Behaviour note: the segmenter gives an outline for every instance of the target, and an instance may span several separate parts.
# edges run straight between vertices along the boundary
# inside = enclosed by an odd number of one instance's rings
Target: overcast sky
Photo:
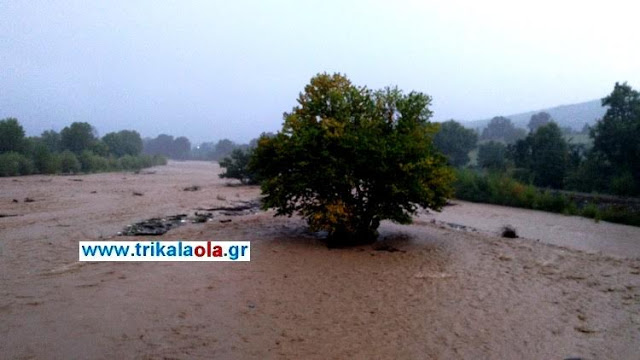
[[[86,121],[95,125],[100,135],[116,130],[133,129],[148,137],[163,133],[186,136],[196,142],[228,138],[243,143],[265,131],[277,131],[282,123],[282,112],[290,110],[303,86],[318,72],[343,72],[356,84],[376,88],[395,84],[405,91],[418,90],[433,96],[434,120],[474,120],[601,98],[611,92],[615,81],[627,81],[635,88],[640,87],[640,51],[637,25],[639,10],[633,1],[568,2],[556,1],[323,1],[36,1],[0,1],[0,118],[17,117],[30,135],[39,135],[44,129],[60,130],[73,121]]]

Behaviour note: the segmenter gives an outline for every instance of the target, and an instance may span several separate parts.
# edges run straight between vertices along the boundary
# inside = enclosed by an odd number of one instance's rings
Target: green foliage
[[[137,131],[125,130],[121,130],[123,131],[108,133],[101,139],[107,147],[109,153],[119,157],[126,155],[137,155],[141,153],[143,147],[143,143],[139,133]]]
[[[526,136],[526,132],[524,129],[516,128],[510,119],[502,116],[493,117],[483,132],[481,136],[481,140],[500,141],[510,144]]]
[[[234,149],[229,156],[220,161],[220,167],[225,168],[225,171],[218,176],[221,178],[231,178],[240,180],[242,184],[257,184],[257,179],[256,174],[249,168],[249,164],[253,151],[250,150]]]
[[[539,113],[532,115],[530,120],[527,126],[532,133],[536,131],[539,127],[544,126],[551,122],[552,120],[551,115],[546,112],[539,112]]]
[[[154,139],[146,139],[143,143],[143,153],[151,155],[160,155],[174,159],[181,160],[185,160],[189,158],[191,153],[191,145],[188,139],[184,137],[173,138],[173,136],[162,134]]]
[[[59,155],[60,159],[60,171],[63,173],[72,173],[70,174],[76,173],[81,171],[81,165],[74,153],[68,150],[66,150]]]
[[[15,118],[7,118],[0,121],[0,153],[11,152],[23,152],[25,132],[23,128]]]
[[[459,123],[453,120],[449,120],[440,124],[440,128],[434,137],[433,141],[436,148],[440,150],[448,158],[449,162],[452,166],[459,167],[466,165],[470,161],[469,152],[475,148],[477,143],[478,137],[475,131],[464,127]]]
[[[567,165],[568,151],[568,147],[558,126],[553,122],[539,128],[532,136],[531,146],[532,150],[531,169],[534,175],[534,182],[537,186],[557,188],[556,189],[562,188]]]
[[[61,135],[53,130],[49,130],[43,132],[40,137],[40,142],[46,146],[49,152],[53,153],[54,152],[58,152],[62,150]]]
[[[95,154],[89,150],[84,150],[78,158],[80,162],[82,171],[87,173],[108,171],[110,169],[108,159],[104,157]]]
[[[569,146],[562,135],[558,126],[553,122],[549,122],[548,124],[538,127],[537,130],[531,133],[524,139],[518,141],[509,147],[509,153],[519,174],[529,173],[534,184],[541,187],[548,187],[559,189],[564,186],[565,176],[570,164],[569,160],[579,163],[581,160],[581,148],[577,146],[572,148],[572,156],[570,159]]]
[[[468,169],[458,169],[456,173],[456,180],[454,184],[456,198],[474,202],[489,203],[572,215],[578,215],[594,219],[631,225],[640,226],[640,212],[634,209],[613,205],[604,206],[600,207],[592,202],[578,204],[568,195],[558,192],[547,190],[541,190],[531,185],[525,185],[503,174],[492,173],[488,174],[479,173]]]
[[[314,230],[326,230],[334,241],[361,242],[375,239],[380,221],[387,219],[401,223],[408,223],[418,207],[440,209],[451,194],[452,173],[446,165],[446,158],[435,149],[431,141],[438,127],[429,122],[431,112],[428,107],[431,100],[429,96],[414,92],[403,94],[400,90],[388,88],[374,92],[363,87],[355,87],[345,76],[322,74],[313,78],[298,98],[298,105],[289,113],[285,113],[283,129],[272,138],[264,136],[259,140],[255,155],[251,160],[251,167],[262,178],[263,204],[264,208],[275,208],[277,215],[301,214]]]
[[[0,121],[0,138],[8,136],[15,136],[21,141],[15,142],[8,141],[6,146],[18,146],[21,152],[5,152],[0,155],[0,176],[9,176],[26,175],[36,173],[44,174],[113,171],[118,170],[138,170],[142,168],[160,165],[166,165],[167,160],[163,156],[135,155],[126,155],[119,158],[114,156],[107,158],[108,148],[105,143],[95,138],[92,127],[87,123],[75,123],[64,129],[61,135],[52,130],[43,132],[41,137],[24,138],[24,132],[16,119],[7,119]],[[119,149],[124,152],[139,152],[142,146],[139,134],[134,131],[122,131],[117,133],[108,134],[107,139]],[[57,152],[64,147],[83,150],[76,154],[69,149],[61,153]]]
[[[627,170],[620,169],[611,179],[610,187],[610,191],[612,194],[624,196],[631,196],[640,193],[638,186],[640,186],[640,183],[636,182],[631,171]]]
[[[30,159],[23,155],[15,152],[6,152],[1,154],[0,155],[0,176],[10,176],[27,175],[31,174],[35,170],[33,163]]]
[[[35,168],[38,173],[47,174],[53,174],[59,171],[60,167],[59,157],[54,153],[50,152],[49,147],[44,143],[41,142],[34,145],[33,155],[33,159]]]
[[[90,150],[96,141],[95,130],[89,123],[83,122],[74,122],[69,126],[64,128],[61,132],[61,145],[62,149],[70,151],[76,154],[80,154],[84,150]]]
[[[477,162],[480,167],[493,170],[504,170],[506,167],[506,147],[503,143],[492,141],[488,142],[480,145],[478,149],[478,158]]]
[[[613,92],[602,100],[602,106],[608,106],[606,114],[591,130],[590,135],[593,139],[593,152],[600,155],[612,165],[612,175],[615,180],[614,191],[619,193],[640,194],[640,140],[640,93],[625,83],[623,84],[616,83]],[[631,187],[634,191],[620,189],[620,185],[629,181],[629,175],[633,180],[634,186]]]

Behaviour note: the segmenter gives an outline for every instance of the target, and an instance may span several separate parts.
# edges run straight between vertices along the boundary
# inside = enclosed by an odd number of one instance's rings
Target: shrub
[[[80,162],[82,171],[87,173],[94,172],[100,172],[109,170],[109,165],[107,159],[101,156],[94,154],[92,151],[86,150],[81,153],[79,157]]]
[[[76,156],[70,151],[66,150],[59,155],[60,163],[60,169],[62,173],[76,173],[81,171],[81,165]]]
[[[118,159],[118,168],[124,170],[138,170],[141,168],[139,159],[133,156],[130,155],[126,155],[121,157]]]
[[[60,171],[60,167],[59,158],[56,153],[51,153],[47,145],[43,143],[39,143],[35,145],[33,153],[33,159],[35,171],[42,174],[52,174],[56,173]]]
[[[588,203],[587,205],[583,207],[581,211],[581,215],[584,217],[590,218],[594,218],[598,215],[599,211],[598,207],[594,204],[592,203]]]
[[[483,168],[494,170],[504,170],[506,166],[506,147],[503,143],[492,141],[483,144],[478,147],[478,165]]]
[[[563,195],[559,194],[555,194],[549,191],[550,190],[546,190],[539,194],[535,201],[534,206],[535,209],[552,212],[561,213],[568,204],[568,200]]]
[[[33,173],[34,169],[34,166],[32,161],[23,155],[18,153],[12,152],[8,152],[0,154],[0,176],[10,176],[27,175]]]
[[[220,167],[225,168],[225,171],[218,176],[221,178],[231,178],[240,180],[242,184],[253,184],[257,183],[257,176],[249,167],[249,161],[254,151],[250,150],[234,149],[229,156],[220,161]]]

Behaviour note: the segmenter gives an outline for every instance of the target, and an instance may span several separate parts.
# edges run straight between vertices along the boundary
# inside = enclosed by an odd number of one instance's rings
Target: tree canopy
[[[602,99],[602,105],[608,107],[604,117],[591,128],[590,135],[593,139],[593,151],[608,160],[614,167],[614,177],[629,179],[629,186],[635,187],[634,191],[640,191],[640,93],[626,83],[621,84],[616,83],[611,94]]]
[[[531,118],[527,126],[529,128],[530,132],[535,132],[538,128],[547,124],[551,122],[552,120],[551,115],[546,112],[540,112],[531,116]]]
[[[504,170],[506,167],[506,147],[503,143],[494,141],[490,141],[480,145],[478,149],[478,165],[482,168],[493,170]]]
[[[68,150],[76,154],[80,154],[84,150],[92,149],[97,140],[95,130],[91,124],[84,122],[75,122],[65,128],[60,132],[61,140],[61,145],[63,149]]]
[[[452,166],[459,167],[466,165],[470,161],[469,152],[475,148],[477,144],[478,137],[474,130],[465,128],[459,123],[453,120],[449,120],[440,124],[440,128],[434,137],[434,145],[448,158],[449,162]]]
[[[220,166],[226,170],[218,176],[221,178],[231,178],[240,180],[242,184],[255,184],[257,181],[255,174],[249,167],[249,163],[253,152],[251,149],[245,150],[237,148],[231,152],[230,156],[225,158],[219,162]]]
[[[283,129],[273,137],[262,136],[250,165],[262,178],[263,207],[276,209],[276,215],[290,215],[297,213],[303,216],[313,230],[327,230],[331,241],[342,243],[369,241],[375,240],[380,221],[387,219],[401,223],[408,223],[418,207],[440,209],[452,194],[452,172],[446,165],[446,159],[433,145],[432,140],[438,126],[431,123],[430,96],[416,92],[405,94],[394,87],[376,91],[353,85],[345,76],[338,74],[319,74],[312,79],[298,98],[298,105],[284,115]]]
[[[146,139],[143,142],[143,151],[145,154],[166,156],[173,159],[184,160],[190,158],[191,146],[190,141],[185,137],[174,138],[172,135],[161,134],[153,139]]]
[[[492,119],[483,131],[481,137],[482,140],[499,141],[503,141],[506,143],[512,143],[526,136],[526,132],[524,129],[516,128],[510,119],[502,116],[497,116]]]
[[[143,143],[139,133],[137,131],[129,130],[121,130],[123,131],[108,133],[101,140],[107,145],[109,153],[113,154],[118,157],[126,155],[138,155],[142,151]]]
[[[22,151],[24,144],[25,137],[25,133],[23,127],[19,123],[17,119],[13,118],[7,118],[0,121],[0,153],[9,152],[18,152]]]

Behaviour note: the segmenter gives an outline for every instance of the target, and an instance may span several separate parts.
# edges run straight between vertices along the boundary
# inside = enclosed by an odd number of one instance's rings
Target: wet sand
[[[218,177],[218,165],[199,162],[172,162],[169,166],[153,168],[151,174],[114,173],[77,176],[35,176],[0,179],[0,214],[21,216],[0,218],[0,356],[9,359],[101,359],[124,358],[161,359],[215,358],[220,359],[300,359],[387,358],[422,359],[477,358],[563,359],[568,357],[634,359],[640,355],[640,263],[637,250],[638,230],[625,226],[532,211],[460,202],[437,215],[420,215],[413,226],[404,226],[383,222],[380,241],[399,251],[379,251],[371,246],[330,250],[296,218],[273,218],[271,211],[237,217],[214,218],[210,223],[185,225],[158,238],[115,237],[126,224],[156,216],[171,215],[258,197],[258,188],[230,186]],[[252,247],[251,263],[77,263],[78,240],[250,240]],[[514,225],[523,239],[504,239],[493,235],[504,222]],[[463,224],[478,231],[457,230],[446,223]],[[182,188],[198,184],[202,190],[186,193]],[[35,199],[25,204],[24,197]]]

